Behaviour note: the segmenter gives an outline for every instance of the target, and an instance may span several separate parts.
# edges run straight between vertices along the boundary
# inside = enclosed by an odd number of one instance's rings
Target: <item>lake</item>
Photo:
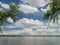
[[[0,37],[0,45],[60,45],[60,37]]]

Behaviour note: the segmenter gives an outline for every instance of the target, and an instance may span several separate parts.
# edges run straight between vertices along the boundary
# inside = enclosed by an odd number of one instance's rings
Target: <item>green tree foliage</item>
[[[19,4],[17,3],[15,4],[10,4],[9,7],[10,7],[9,11],[0,10],[0,26],[3,25],[3,24],[9,16],[10,17],[15,21],[16,21],[18,15],[18,11],[20,10],[17,10],[21,7],[17,5]]]
[[[21,7],[17,5],[19,4],[17,2],[16,4],[12,4],[8,5],[10,6],[10,11],[6,13],[8,13],[8,16],[9,14],[11,18],[12,18],[15,22],[18,15],[19,10],[17,10]]]
[[[50,11],[49,9],[45,15],[44,14],[44,19],[49,20],[50,18],[50,21],[53,20],[53,23],[58,22],[58,15],[60,12],[60,0],[50,0],[52,1],[48,4],[50,7]]]

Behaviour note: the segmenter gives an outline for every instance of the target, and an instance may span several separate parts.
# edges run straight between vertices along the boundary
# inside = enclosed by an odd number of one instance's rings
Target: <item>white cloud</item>
[[[11,24],[12,25],[3,26],[6,28],[17,28]]]
[[[19,10],[25,13],[33,13],[38,12],[38,11],[37,7],[34,7],[27,5],[20,4],[19,6],[21,6]],[[9,4],[7,4],[0,2],[1,7],[3,7],[5,9],[10,9],[9,6]],[[14,4],[13,2],[12,4]]]
[[[49,30],[37,29],[34,31],[33,29],[30,28],[25,28],[21,30],[11,30],[11,31],[3,31],[3,33],[2,34],[4,34],[4,35],[57,35],[57,34],[60,34],[58,31],[60,31],[60,30],[57,30],[57,29],[48,29]],[[56,31],[57,31],[57,32]],[[0,33],[1,34],[1,33]]]
[[[50,0],[23,0],[21,1],[25,4],[28,3],[29,5],[34,6],[42,7],[46,5]]]
[[[43,22],[36,20],[24,18],[19,20],[14,24],[14,25],[18,27],[29,28],[36,28],[39,27],[37,28],[41,27],[40,28],[44,25]]]
[[[5,3],[0,2],[1,7],[3,7],[5,9],[9,9],[9,5],[7,4],[3,4]]]
[[[42,28],[44,24],[42,24],[44,23],[38,20],[36,20],[24,18],[22,19],[21,19],[15,22],[17,23],[14,24],[9,26],[9,29],[11,27],[12,28],[19,27],[24,29],[20,30],[15,30],[7,31],[3,31],[3,34],[7,35],[5,34],[14,35],[18,35],[22,34],[20,35],[24,34],[29,35],[27,34],[32,34],[33,35],[37,33],[35,32],[40,28]],[[32,29],[36,28],[36,31],[32,31],[34,30]],[[6,27],[8,27],[7,25]]]
[[[48,23],[49,23],[49,27],[60,27],[60,21],[59,19],[57,24],[57,22],[53,23],[53,20],[51,21],[45,24],[48,25]]]
[[[48,26],[48,28],[47,28],[47,25],[48,23],[44,26],[45,23],[42,22],[37,20],[33,20],[33,19],[27,19],[27,18],[24,18],[17,21],[15,24],[15,26],[18,26],[18,27],[23,27],[23,29],[24,31],[21,32],[21,35],[22,33],[28,33],[28,34],[32,34],[32,35],[40,35],[40,34],[60,34],[60,33],[57,33],[60,29],[58,29],[58,25],[56,23],[54,24],[54,23],[50,22],[50,25]],[[52,27],[52,30],[51,27]],[[35,29],[35,31],[34,30]],[[47,29],[46,28],[47,28]],[[58,29],[58,30],[57,29]],[[26,31],[26,32],[25,31]],[[57,31],[57,32],[56,32]]]
[[[3,34],[6,35],[8,34],[8,35],[41,35],[42,34],[42,35],[45,35],[46,34],[46,35],[49,35],[50,34],[50,35],[57,35],[57,34],[60,34],[59,30],[60,31],[60,28],[58,29],[58,27],[56,28],[56,24],[53,24],[51,21],[49,26],[48,26],[48,28],[47,28],[47,25],[46,26],[44,26],[45,23],[44,24],[41,22],[40,21],[37,21],[32,19],[23,18],[23,19],[17,21],[14,26],[10,26],[11,28],[14,27],[15,28],[16,26],[22,28],[23,27],[23,29],[20,29],[20,30],[3,31]],[[33,28],[36,28],[35,30]],[[60,27],[60,25],[59,26]],[[42,27],[44,27],[42,28]],[[46,29],[47,28],[47,29]]]
[[[33,13],[38,12],[38,9],[36,7],[32,7],[28,5],[24,5],[22,4],[19,6],[21,6],[19,10],[25,13]]]
[[[0,2],[0,6],[2,3],[3,2]]]
[[[9,9],[9,5],[7,4],[1,4],[1,6],[5,9]]]
[[[7,31],[3,31],[3,34],[5,35],[9,34],[7,35],[21,35],[25,34],[23,35],[33,34],[33,30],[29,28],[25,28],[21,30],[15,30]]]
[[[15,22],[12,20],[13,19],[9,17],[8,19],[7,17],[7,22],[11,23]]]
[[[49,6],[45,9],[41,8],[41,11],[46,12],[49,10],[50,10],[50,6]]]
[[[0,8],[0,10],[3,10],[3,8]]]
[[[34,33],[32,29],[30,28],[24,28],[20,33],[20,35],[25,34],[23,35],[27,34],[25,35],[32,34]]]

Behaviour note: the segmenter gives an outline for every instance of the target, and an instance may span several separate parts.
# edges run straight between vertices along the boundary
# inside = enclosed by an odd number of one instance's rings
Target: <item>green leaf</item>
[[[3,21],[1,19],[0,22],[0,26],[3,25]]]
[[[60,12],[60,0],[50,0],[53,1],[48,4],[50,6],[50,10],[48,11],[47,12],[44,16],[44,19],[48,19],[49,21],[49,19],[54,21],[53,22],[54,24],[57,20],[58,22],[58,15]]]
[[[10,9],[9,11],[5,11],[1,9],[0,10],[0,26],[3,25],[3,24],[9,16],[10,17],[15,21],[16,21],[16,18],[17,20],[19,10],[17,10],[21,7],[17,4],[19,3],[16,4],[11,4],[9,5]]]

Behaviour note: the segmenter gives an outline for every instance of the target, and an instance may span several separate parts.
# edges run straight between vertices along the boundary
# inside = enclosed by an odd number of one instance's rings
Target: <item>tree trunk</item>
[[[2,35],[3,31],[3,26],[0,26],[0,32]]]

